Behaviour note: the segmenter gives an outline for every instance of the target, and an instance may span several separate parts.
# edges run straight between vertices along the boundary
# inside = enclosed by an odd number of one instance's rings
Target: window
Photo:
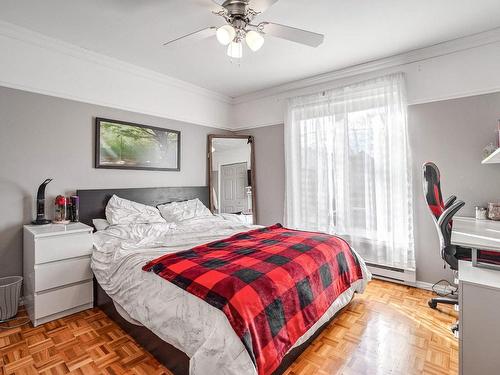
[[[316,95],[291,99],[289,103],[285,131],[287,181],[286,186],[286,224],[291,227],[341,235],[370,262],[414,269],[411,177],[403,78],[402,74],[398,74]]]

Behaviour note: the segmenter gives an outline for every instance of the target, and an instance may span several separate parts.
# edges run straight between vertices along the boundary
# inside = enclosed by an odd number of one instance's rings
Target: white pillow
[[[174,202],[157,206],[163,218],[168,222],[179,222],[190,219],[202,217],[213,216],[210,210],[197,198],[195,199],[179,202]]]
[[[109,222],[105,219],[92,219],[92,222],[96,230],[97,231],[101,231],[106,229],[110,226]]]
[[[114,194],[107,204],[105,212],[107,220],[110,225],[133,224],[164,223],[165,221],[161,216],[159,210],[152,206],[146,205],[121,198],[115,195]]]

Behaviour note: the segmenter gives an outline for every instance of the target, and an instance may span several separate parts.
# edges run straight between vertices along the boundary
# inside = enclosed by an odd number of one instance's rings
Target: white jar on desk
[[[475,209],[475,216],[476,220],[487,220],[487,209],[484,207],[476,206]]]

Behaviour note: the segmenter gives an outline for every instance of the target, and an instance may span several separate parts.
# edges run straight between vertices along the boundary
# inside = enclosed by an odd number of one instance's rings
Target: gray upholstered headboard
[[[92,219],[99,218],[105,218],[105,208],[107,203],[114,193],[122,198],[153,206],[164,203],[199,198],[208,208],[209,202],[209,191],[208,187],[158,187],[156,188],[141,188],[109,189],[77,190],[77,194],[80,199],[80,221],[88,225],[92,226]]]

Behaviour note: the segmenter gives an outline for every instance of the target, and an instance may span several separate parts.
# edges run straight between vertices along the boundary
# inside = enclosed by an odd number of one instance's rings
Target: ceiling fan
[[[209,37],[215,34],[219,42],[223,45],[227,46],[227,55],[235,59],[240,59],[243,55],[243,40],[253,52],[258,51],[263,45],[265,41],[264,36],[269,35],[313,47],[317,47],[323,43],[324,39],[324,35],[292,27],[270,22],[261,22],[257,24],[252,23],[255,17],[265,11],[279,0],[211,0],[223,8],[219,11],[212,13],[223,18],[225,24],[219,27],[213,26],[198,30],[174,39],[164,43],[165,46],[184,41],[197,40]]]

